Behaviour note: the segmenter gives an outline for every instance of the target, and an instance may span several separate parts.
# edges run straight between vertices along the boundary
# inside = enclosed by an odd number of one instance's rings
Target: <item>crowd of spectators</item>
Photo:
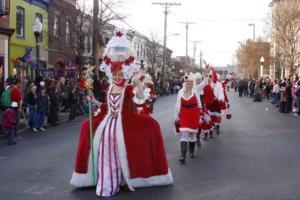
[[[86,97],[85,81],[83,80],[66,79],[65,77],[53,78],[50,76],[43,77],[39,76],[32,80],[25,79],[22,83],[17,79],[12,77],[7,78],[4,84],[0,84],[0,95],[1,99],[0,104],[0,118],[1,132],[7,140],[7,144],[10,145],[16,144],[15,138],[19,138],[18,131],[20,119],[23,119],[27,128],[37,133],[46,133],[46,126],[50,125],[54,126],[58,124],[62,112],[67,114],[70,122],[75,121],[77,116],[87,114],[88,112],[88,103]],[[94,77],[94,97],[100,101],[104,101],[105,97],[105,92],[108,86],[107,80],[104,78]]]
[[[300,116],[300,83],[298,75],[294,75],[280,80],[275,79],[273,80],[269,78],[261,78],[257,80],[252,79],[248,80],[246,79],[236,79],[231,82],[231,87],[235,89],[236,93],[237,91],[240,98],[244,96],[252,98],[254,101],[271,100],[271,103],[277,108],[279,112],[284,113],[294,113],[295,116]]]

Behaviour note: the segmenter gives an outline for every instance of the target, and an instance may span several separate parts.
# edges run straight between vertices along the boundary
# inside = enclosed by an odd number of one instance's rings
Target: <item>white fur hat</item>
[[[195,79],[195,77],[193,73],[188,72],[188,73],[185,74],[184,77],[183,76],[185,82],[188,81],[194,81]]]
[[[201,73],[197,72],[194,74],[195,81],[197,79],[202,79],[202,77]]]

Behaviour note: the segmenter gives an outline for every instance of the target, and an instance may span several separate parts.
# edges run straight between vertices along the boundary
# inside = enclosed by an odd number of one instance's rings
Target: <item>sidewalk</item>
[[[28,131],[29,132],[34,131],[32,130],[28,128],[27,128],[25,119],[20,119],[19,125],[18,134],[21,134]],[[59,115],[58,125],[59,124],[69,121],[69,117],[70,113],[68,112],[64,113],[62,111]],[[4,132],[3,134],[1,129],[0,133],[0,137],[4,136]],[[51,127],[51,125],[47,124],[46,123],[45,127]],[[47,118],[45,118],[45,122],[47,122]],[[76,117],[78,118],[82,117],[80,116]]]

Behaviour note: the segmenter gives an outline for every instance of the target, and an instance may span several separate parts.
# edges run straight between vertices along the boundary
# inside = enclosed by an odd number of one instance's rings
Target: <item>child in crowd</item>
[[[17,102],[12,102],[11,107],[12,108],[7,108],[2,114],[3,119],[2,120],[2,125],[6,130],[7,131],[8,143],[6,144],[11,145],[15,145],[16,143],[14,139],[14,131],[16,124],[16,113],[18,110],[18,106]]]
[[[35,119],[34,124],[34,129],[33,127],[34,132],[38,132],[38,128],[39,129],[43,131],[47,130],[43,127],[44,125],[45,117],[48,113],[48,97],[46,93],[45,85],[41,83],[42,87],[41,88],[41,93],[37,95],[37,106]]]

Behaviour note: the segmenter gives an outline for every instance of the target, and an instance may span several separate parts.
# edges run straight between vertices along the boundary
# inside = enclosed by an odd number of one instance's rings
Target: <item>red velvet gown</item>
[[[95,171],[97,183],[97,195],[101,196],[101,189],[103,181],[109,183],[104,186],[111,185],[112,195],[118,191],[115,183],[119,185],[120,176],[123,177],[129,189],[133,190],[137,187],[144,187],[160,185],[168,185],[173,183],[172,175],[169,169],[160,128],[159,124],[152,118],[148,116],[135,114],[132,101],[133,97],[132,86],[129,85],[125,88],[120,96],[114,98],[120,98],[118,105],[111,105],[112,101],[116,103],[116,99],[109,100],[112,94],[108,90],[107,101],[107,109],[104,103],[101,107],[101,113],[97,116],[93,117],[93,127],[94,137],[93,141],[95,164]],[[93,186],[92,177],[92,167],[89,134],[89,119],[83,123],[81,130],[79,143],[76,160],[76,167],[71,179],[71,184],[76,187],[82,187]],[[106,155],[105,148],[107,153],[111,149],[110,157],[108,155],[108,165],[102,164],[102,159],[98,156]],[[107,149],[107,143],[103,146],[109,134],[111,138],[106,141],[112,141]],[[108,172],[108,175],[101,175],[102,171]],[[116,171],[115,175],[111,176],[111,171]],[[106,128],[111,129],[108,134]],[[109,167],[103,170],[102,166]],[[115,181],[117,175],[119,180]],[[119,107],[114,110],[114,106]],[[104,148],[104,154],[101,152]],[[110,196],[102,194],[102,196]],[[120,168],[121,176],[119,172]]]

